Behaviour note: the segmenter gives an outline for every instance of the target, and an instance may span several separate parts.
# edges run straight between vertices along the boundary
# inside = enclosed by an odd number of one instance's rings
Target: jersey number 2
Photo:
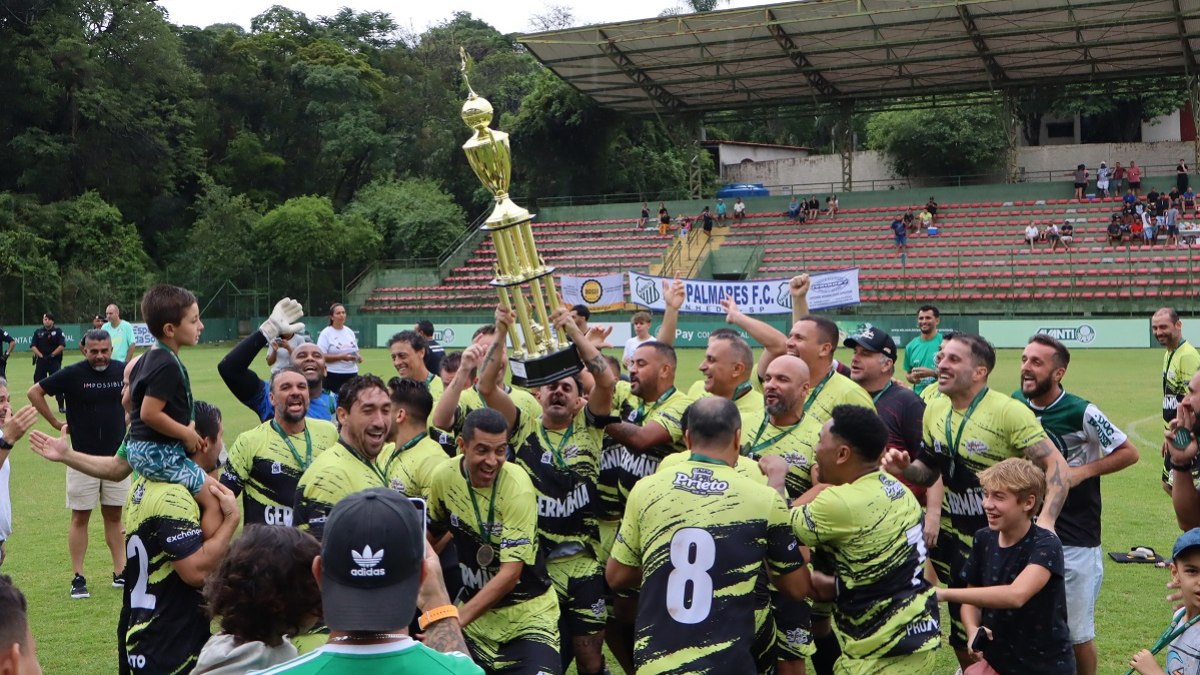
[[[126,554],[128,559],[136,558],[138,574],[137,580],[130,593],[130,602],[131,608],[152,610],[156,608],[156,596],[147,593],[149,558],[146,547],[138,535],[133,535],[128,541]]]
[[[670,558],[673,569],[668,577],[666,600],[669,613],[675,621],[685,624],[695,624],[704,621],[711,611],[714,590],[712,578],[708,573],[715,563],[715,542],[711,534],[701,528],[685,528],[676,532],[670,543]]]
[[[922,583],[927,552],[923,534],[923,524],[919,521],[916,525],[906,531],[906,538],[909,545],[914,545],[917,552],[917,557],[916,568],[912,580],[913,587],[920,587]]]

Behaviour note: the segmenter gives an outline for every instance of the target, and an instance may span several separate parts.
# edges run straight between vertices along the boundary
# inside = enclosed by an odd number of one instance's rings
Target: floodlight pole
[[[1001,115],[1006,137],[1006,155],[1005,159],[1006,183],[1016,183],[1019,179],[1019,147],[1020,121],[1020,108],[1019,101],[1014,91],[1005,89],[1002,94],[1002,108]]]
[[[853,181],[853,143],[854,135],[853,120],[854,104],[852,100],[842,104],[840,110],[839,120],[836,126],[837,131],[835,141],[841,159],[842,179],[842,192],[851,192]]]

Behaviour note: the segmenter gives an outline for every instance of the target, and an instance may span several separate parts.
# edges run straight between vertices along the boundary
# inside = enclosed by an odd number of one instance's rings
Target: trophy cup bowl
[[[546,266],[537,251],[530,223],[535,216],[510,200],[508,193],[511,177],[511,153],[508,134],[490,127],[494,111],[489,101],[475,94],[467,80],[469,95],[462,108],[461,117],[474,133],[462,147],[473,170],[481,182],[494,196],[496,204],[482,228],[490,234],[497,255],[496,276],[488,283],[497,289],[500,303],[515,310],[518,324],[510,327],[509,334],[513,347],[509,362],[513,385],[530,388],[553,382],[581,371],[583,366],[574,346],[563,333],[552,326],[549,317],[558,308],[559,298],[553,275],[555,268]],[[463,51],[463,80],[467,77],[467,57]]]

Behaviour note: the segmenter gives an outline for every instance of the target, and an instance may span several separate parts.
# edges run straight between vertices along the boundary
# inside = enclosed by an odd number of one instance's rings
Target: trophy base
[[[538,358],[524,359],[510,358],[509,363],[513,385],[528,388],[538,387],[561,379],[579,372],[583,369],[583,365],[573,345],[564,349]]]

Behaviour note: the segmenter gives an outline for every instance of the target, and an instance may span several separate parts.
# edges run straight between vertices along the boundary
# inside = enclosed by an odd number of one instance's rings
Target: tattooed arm
[[[501,368],[504,358],[504,343],[509,327],[515,319],[512,309],[501,306],[496,308],[496,329],[495,338],[487,352],[480,367],[479,378],[479,393],[488,407],[495,409],[504,416],[510,430],[514,432],[517,415],[517,408],[508,393],[504,391],[501,380]]]
[[[554,324],[565,331],[568,337],[573,343],[588,372],[592,375],[593,383],[591,390],[586,392],[588,409],[594,416],[603,417],[611,414],[612,400],[616,379],[599,349],[587,339],[572,320],[567,309],[560,306],[551,319]]]
[[[881,468],[895,476],[901,476],[917,485],[928,487],[937,481],[941,474],[940,469],[936,464],[931,466],[920,459],[912,460],[907,451],[896,448],[888,448],[882,455],[880,463]]]
[[[427,544],[424,562],[424,573],[417,600],[418,607],[424,612],[452,604],[442,576],[440,559],[432,547]],[[421,640],[428,647],[442,653],[458,652],[466,655],[470,653],[465,643],[458,618],[451,617],[439,620],[428,625]]]
[[[1065,503],[1070,486],[1069,467],[1066,460],[1049,439],[1044,439],[1024,449],[1025,456],[1031,461],[1041,467],[1045,473],[1047,486],[1045,502],[1037,521],[1038,526],[1054,531],[1057,519]]]

